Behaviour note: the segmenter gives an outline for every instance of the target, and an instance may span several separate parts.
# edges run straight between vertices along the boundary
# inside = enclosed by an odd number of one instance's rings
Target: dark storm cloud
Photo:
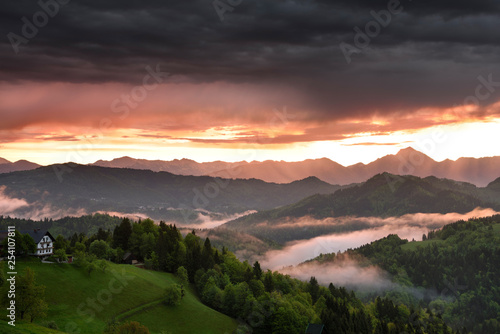
[[[142,81],[145,66],[160,64],[178,80],[196,83],[225,82],[290,86],[302,95],[302,102],[288,107],[302,110],[309,109],[311,117],[317,120],[347,117],[361,117],[369,114],[406,113],[425,106],[446,107],[462,103],[465,97],[474,93],[478,76],[492,73],[495,80],[500,81],[498,66],[500,59],[499,1],[433,1],[427,0],[401,1],[402,12],[392,16],[390,21],[360,54],[352,54],[352,62],[348,65],[338,44],[343,42],[354,45],[355,27],[365,30],[365,24],[374,19],[370,13],[388,9],[388,1],[379,0],[349,1],[256,1],[244,0],[220,20],[211,0],[195,1],[70,1],[25,45],[21,45],[16,55],[7,36],[11,32],[21,35],[23,15],[31,21],[34,13],[41,10],[36,1],[3,1],[0,11],[0,27],[3,37],[0,46],[0,80],[12,83],[22,80],[85,83],[124,82],[133,84]],[[490,104],[498,100],[498,95],[483,104]]]

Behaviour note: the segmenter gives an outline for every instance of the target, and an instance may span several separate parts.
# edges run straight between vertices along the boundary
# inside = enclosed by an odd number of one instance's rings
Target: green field
[[[111,264],[105,272],[98,270],[89,275],[73,265],[67,264],[43,264],[39,262],[17,260],[16,270],[21,274],[28,265],[35,271],[37,284],[46,285],[46,300],[49,305],[48,317],[36,321],[36,323],[43,324],[49,321],[55,321],[60,331],[87,334],[102,333],[108,321],[115,318],[121,321],[135,320],[148,327],[152,333],[160,333],[164,331],[170,333],[232,333],[237,327],[236,321],[202,304],[192,289],[188,286],[180,307],[167,307],[160,303],[164,288],[170,284],[179,283],[176,277],[171,274],[146,270],[127,265]],[[40,327],[38,332],[35,326],[27,324],[23,326],[15,326],[20,333],[55,333]],[[6,323],[0,321],[0,333],[14,333]]]
[[[9,325],[4,321],[0,321],[0,334],[60,334],[64,332],[62,332],[46,328],[37,324],[23,323],[16,323],[15,327]]]

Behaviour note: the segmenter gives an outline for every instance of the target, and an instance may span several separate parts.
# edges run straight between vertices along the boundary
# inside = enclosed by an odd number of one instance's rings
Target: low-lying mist
[[[287,243],[283,249],[268,251],[264,256],[257,258],[263,267],[285,273],[300,279],[307,280],[312,276],[316,277],[320,283],[325,284],[331,283],[342,286],[349,286],[356,289],[384,289],[394,288],[394,284],[390,280],[387,274],[377,267],[361,264],[353,259],[346,259],[332,263],[321,264],[317,262],[310,262],[297,265],[307,260],[313,259],[321,254],[336,253],[352,249],[382,238],[390,234],[397,234],[401,239],[416,240],[421,240],[423,234],[433,229],[439,228],[446,224],[475,217],[488,216],[496,214],[495,210],[478,208],[466,214],[451,213],[447,214],[426,214],[422,213],[405,215],[401,217],[379,218],[373,217],[353,219],[358,222],[362,222],[366,225],[366,229],[345,233],[340,233],[321,236],[305,240],[301,240]],[[348,224],[351,218],[347,217],[328,219],[331,224]],[[299,222],[301,227],[310,226],[318,222],[304,219]]]
[[[201,223],[192,224],[194,223],[183,224],[179,225],[182,227],[200,229],[212,229],[222,225],[229,221],[257,212],[254,210],[250,210],[242,213],[228,214],[207,212],[201,213],[203,212],[197,212],[198,216],[197,220]]]
[[[274,227],[275,229],[295,227],[296,230],[307,229],[313,226],[342,226],[347,229],[351,223],[358,226],[357,230],[350,232],[330,234],[303,240],[288,242],[283,249],[268,252],[260,260],[265,267],[271,269],[278,269],[285,266],[294,265],[322,254],[342,252],[350,248],[355,248],[379,239],[391,234],[396,234],[401,238],[411,240],[421,240],[423,234],[430,230],[440,228],[445,225],[460,220],[466,220],[473,217],[491,216],[498,213],[494,210],[478,208],[466,214],[450,213],[446,214],[426,213],[409,214],[399,217],[380,218],[376,217],[349,217],[329,218],[322,220],[316,220],[312,218],[301,218],[286,224],[281,224]]]
[[[366,266],[361,264],[356,260],[344,255],[342,259],[331,263],[308,262],[295,266],[286,267],[279,270],[282,274],[287,274],[302,280],[308,281],[312,275],[317,279],[320,284],[325,285],[332,283],[337,286],[342,286],[358,290],[386,290],[394,288],[395,284],[391,281],[389,275],[378,267],[371,265]]]
[[[10,197],[5,193],[6,187],[2,186],[0,189],[0,215],[10,215],[19,218],[38,220],[49,218],[58,219],[67,216],[81,216],[87,214],[85,210],[81,209],[70,209],[54,208],[53,206],[37,201],[29,204],[25,199]]]

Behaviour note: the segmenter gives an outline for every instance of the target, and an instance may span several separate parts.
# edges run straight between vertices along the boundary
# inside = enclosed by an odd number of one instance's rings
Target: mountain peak
[[[12,163],[10,161],[2,158],[0,158],[0,164],[5,164]]]
[[[422,159],[423,160],[434,161],[434,160],[424,153],[415,149],[414,148],[409,146],[409,147],[400,150],[395,156],[398,157],[403,158],[406,160],[410,159],[411,160],[418,160]]]
[[[399,152],[395,155],[406,154],[415,153],[419,153],[423,154],[423,153],[417,150],[410,146],[407,147],[398,151]]]

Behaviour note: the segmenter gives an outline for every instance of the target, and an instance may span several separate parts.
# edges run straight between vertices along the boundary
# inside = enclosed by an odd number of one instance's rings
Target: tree
[[[74,265],[80,268],[84,268],[88,265],[88,261],[89,262],[87,258],[88,258],[87,254],[83,252],[75,252],[74,259]]]
[[[168,286],[167,286],[164,293],[164,303],[169,306],[176,306],[180,305],[181,300],[183,296],[182,291],[183,290],[181,286],[177,284],[173,284]]]
[[[134,321],[130,321],[118,326],[115,333],[118,334],[150,334],[149,330],[146,326],[142,325],[138,322]]]
[[[54,259],[55,257],[58,261],[59,262],[63,261],[67,261],[68,258],[66,253],[65,250],[65,249],[60,248],[62,249],[57,249],[54,253]]]
[[[88,262],[88,263],[85,268],[85,270],[88,274],[90,277],[91,273],[91,272],[95,271],[98,267],[96,263],[95,262],[95,261],[91,262]]]
[[[68,243],[66,239],[60,234],[56,237],[56,239],[54,243],[54,248],[55,250],[62,249],[66,250],[68,246]]]
[[[183,283],[187,283],[188,281],[188,273],[186,269],[182,266],[180,266],[177,270],[177,275]]]
[[[274,281],[272,273],[269,269],[265,274],[264,278],[264,282],[265,290],[268,292],[272,292],[274,289],[275,284]]]
[[[128,218],[124,218],[121,224],[115,227],[113,235],[113,241],[114,247],[119,247],[124,250],[128,249],[128,247],[129,239],[132,233],[132,226],[129,219]]]
[[[299,334],[303,333],[303,328],[307,327],[307,322],[304,322],[299,315],[293,309],[289,304],[285,304],[285,306],[279,307],[273,316],[272,325],[273,323],[273,333]]]
[[[144,233],[152,233],[156,235],[158,234],[158,229],[156,225],[153,220],[152,220],[148,218],[140,222],[140,224],[143,228]]]
[[[109,246],[106,241],[100,240],[95,240],[90,244],[89,251],[92,254],[101,259],[107,257],[109,250]]]
[[[139,247],[141,258],[145,259],[151,256],[151,253],[155,250],[157,242],[155,236],[156,235],[152,232],[148,232],[143,234],[140,238],[141,242]]]
[[[147,269],[158,270],[159,268],[159,262],[157,254],[153,251],[152,253],[151,251],[151,258],[145,258],[145,266]]]
[[[253,269],[253,273],[256,279],[259,280],[261,279],[263,273],[259,262],[257,260],[254,264]]]
[[[33,239],[29,234],[25,234],[23,237],[24,248],[25,254],[34,253],[35,253],[37,249],[37,245]]]
[[[15,255],[18,256],[22,255],[26,255],[30,253],[35,253],[37,246],[32,237],[28,234],[22,235],[19,231],[15,230],[14,234],[15,246]],[[8,249],[8,242],[9,238],[5,238],[3,242],[3,249],[6,250]]]
[[[18,276],[16,284],[17,288],[16,293],[16,307],[19,312],[21,319],[24,319],[28,314],[30,317],[30,321],[33,322],[35,318],[45,317],[48,306],[44,299],[45,286],[36,284],[35,279],[35,275],[32,269],[28,267],[24,275]]]
[[[83,252],[87,249],[86,248],[84,244],[80,242],[76,242],[75,245],[75,252]]]
[[[97,265],[102,272],[104,272],[108,269],[109,265],[108,261],[107,261],[103,259],[97,261]]]
[[[319,285],[317,280],[313,275],[310,279],[309,284],[309,291],[312,298],[312,303],[315,304],[319,297]]]
[[[213,267],[215,263],[213,257],[213,250],[209,239],[208,236],[205,240],[203,248],[202,253],[201,263],[204,269],[209,269]]]

